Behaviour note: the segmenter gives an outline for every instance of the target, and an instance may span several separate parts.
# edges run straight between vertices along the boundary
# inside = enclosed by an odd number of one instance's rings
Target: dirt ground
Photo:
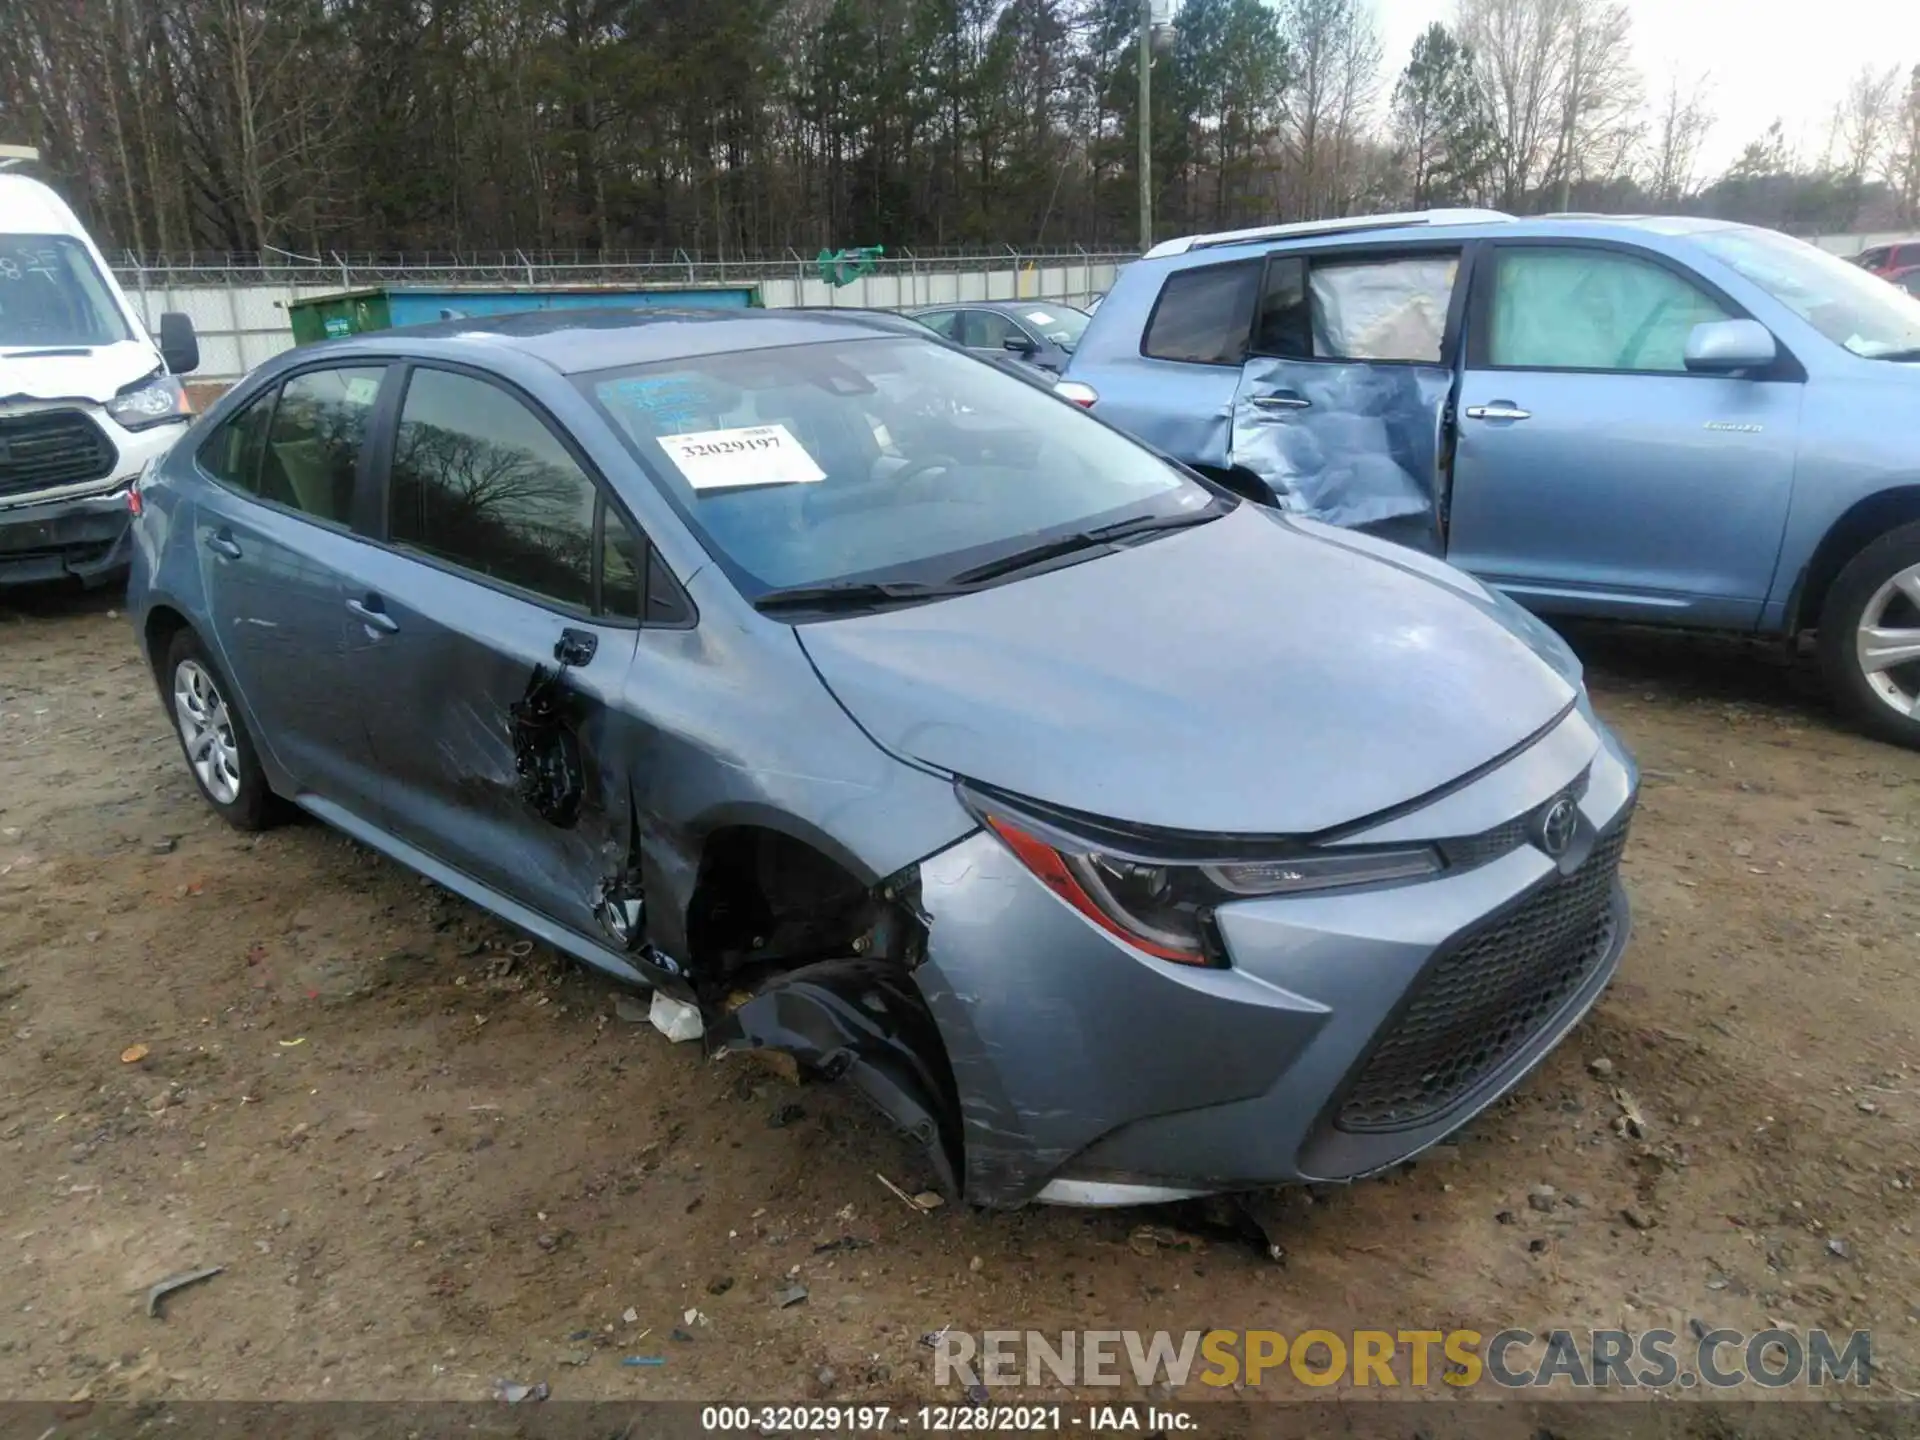
[[[486,1398],[496,1376],[549,1383],[556,1397],[795,1398],[930,1395],[929,1330],[960,1329],[1604,1326],[1871,1328],[1881,1393],[1920,1390],[1920,1249],[1914,1242],[1919,1129],[1920,757],[1850,734],[1794,672],[1731,645],[1622,633],[1579,634],[1600,708],[1638,753],[1646,788],[1626,862],[1638,929],[1621,974],[1594,1013],[1520,1090],[1434,1159],[1297,1205],[1281,1264],[1222,1231],[1167,1249],[1138,1227],[1192,1224],[1152,1212],[918,1213],[882,1186],[878,1173],[915,1192],[930,1178],[854,1096],[824,1085],[795,1089],[745,1058],[709,1061],[632,1020],[633,1001],[458,900],[313,822],[243,837],[200,803],[114,598],[37,592],[0,599],[0,1397]],[[174,1272],[218,1264],[224,1272],[145,1315],[144,1288]],[[1645,1137],[1619,1133],[1619,1090],[1638,1103]],[[797,1281],[809,1298],[782,1309],[774,1295]],[[1527,1201],[1541,1183],[1559,1195],[1545,1212]]]

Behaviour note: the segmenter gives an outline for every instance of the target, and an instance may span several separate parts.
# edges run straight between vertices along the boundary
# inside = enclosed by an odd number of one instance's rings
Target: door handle
[[[1268,394],[1251,395],[1250,401],[1255,407],[1271,410],[1295,410],[1311,408],[1311,401],[1289,389]]]
[[[1516,406],[1510,401],[1499,400],[1483,405],[1468,406],[1464,413],[1468,418],[1493,421],[1518,421],[1530,418],[1531,412]]]
[[[352,599],[346,600],[346,609],[371,630],[390,634],[397,632],[400,628],[397,622],[385,612],[376,596],[369,595],[366,601]]]
[[[593,632],[569,627],[563,630],[553,649],[554,658],[563,666],[578,667],[590,663],[597,651],[598,636]]]
[[[240,559],[243,553],[241,547],[232,538],[229,532],[223,529],[206,535],[204,541],[206,548],[218,555],[228,559]]]

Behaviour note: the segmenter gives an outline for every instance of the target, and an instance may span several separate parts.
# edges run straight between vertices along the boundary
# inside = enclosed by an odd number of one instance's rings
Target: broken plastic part
[[[819,962],[776,977],[712,1028],[717,1049],[732,1051],[766,1048],[791,1053],[804,1067],[826,1079],[846,1078],[895,1124],[901,1134],[924,1148],[944,1192],[958,1196],[961,1170],[960,1112],[953,1078],[936,1024],[916,986],[897,962],[885,959],[844,959]]]
[[[583,776],[578,739],[566,717],[567,692],[563,683],[564,667],[555,671],[536,665],[523,698],[512,704],[510,727],[521,796],[545,821],[562,828],[570,828],[577,822],[583,789]]]

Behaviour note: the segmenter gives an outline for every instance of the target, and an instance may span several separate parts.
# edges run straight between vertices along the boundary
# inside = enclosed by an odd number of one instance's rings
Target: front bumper
[[[1455,1130],[1520,1081],[1594,1003],[1617,967],[1627,939],[1627,905],[1615,871],[1638,780],[1630,757],[1583,707],[1500,769],[1363,838],[1402,839],[1472,836],[1527,815],[1570,787],[1579,795],[1579,830],[1559,863],[1526,841],[1482,864],[1414,885],[1240,902],[1216,913],[1232,966],[1210,970],[1164,963],[1112,941],[1047,890],[993,837],[980,832],[920,866],[921,900],[930,919],[928,960],[914,973],[947,1047],[963,1120],[965,1193],[979,1204],[1122,1203],[1296,1182],[1349,1180],[1400,1162]]]
[[[102,414],[93,417],[115,446],[117,457],[108,478],[39,495],[10,496],[0,502],[0,587],[76,579],[89,586],[109,582],[125,572],[131,555],[130,517],[126,491],[152,457],[166,452],[184,428],[172,423],[133,433],[121,429]]]

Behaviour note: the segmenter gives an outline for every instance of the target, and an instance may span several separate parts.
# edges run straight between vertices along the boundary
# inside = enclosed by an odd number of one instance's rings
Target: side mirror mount
[[[1007,336],[1003,341],[1003,346],[1006,350],[1022,356],[1031,356],[1037,352],[1039,346],[1031,338],[1023,334]]]
[[[1750,318],[1697,324],[1690,332],[1684,350],[1684,362],[1688,372],[1727,375],[1763,369],[1772,364],[1778,353],[1774,338],[1762,324]]]
[[[160,316],[158,343],[162,358],[169,372],[176,376],[189,374],[199,367],[200,356],[197,338],[191,318],[183,312],[165,312]]]

